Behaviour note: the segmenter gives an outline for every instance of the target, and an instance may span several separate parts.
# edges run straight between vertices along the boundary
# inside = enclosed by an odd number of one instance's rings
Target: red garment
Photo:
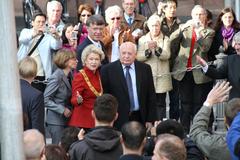
[[[194,28],[193,27],[192,36],[191,44],[189,56],[187,64],[187,68],[192,68],[192,56],[194,48],[195,43],[197,38],[196,35]]]
[[[63,44],[62,47],[64,49],[68,49],[72,51],[76,52],[76,48],[75,48],[69,44]]]
[[[79,41],[78,45],[79,45],[86,39],[88,35],[87,26],[84,24],[82,27],[82,28],[79,39],[78,41]]]
[[[68,124],[68,125],[77,127],[88,128],[92,128],[95,126],[93,117],[92,117],[91,113],[93,109],[93,106],[97,96],[91,91],[83,76],[79,71],[74,77],[72,83],[72,95],[71,102],[73,106],[73,110],[72,115]],[[100,75],[98,70],[94,75],[93,71],[90,70],[86,67],[84,67],[84,70],[91,83],[95,89],[99,92],[101,91]],[[77,90],[83,99],[83,103],[79,105],[78,106],[77,99]]]

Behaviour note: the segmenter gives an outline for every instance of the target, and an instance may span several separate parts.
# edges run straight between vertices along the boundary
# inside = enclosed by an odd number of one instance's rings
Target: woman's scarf
[[[234,29],[232,27],[227,29],[223,26],[221,27],[221,31],[223,38],[227,40],[227,42],[230,42],[232,40],[234,33]]]

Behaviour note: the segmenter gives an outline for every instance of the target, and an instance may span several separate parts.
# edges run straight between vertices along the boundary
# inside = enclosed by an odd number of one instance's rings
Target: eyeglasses
[[[120,17],[114,17],[112,18],[110,19],[112,20],[120,20]]]
[[[92,16],[89,14],[83,14],[80,16],[85,17],[87,16],[88,17]]]

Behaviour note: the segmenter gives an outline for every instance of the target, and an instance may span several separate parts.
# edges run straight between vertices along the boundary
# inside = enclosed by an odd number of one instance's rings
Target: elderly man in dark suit
[[[151,124],[156,118],[156,100],[152,74],[151,67],[148,65],[140,62],[136,60],[137,49],[135,44],[131,42],[124,42],[120,47],[120,60],[114,62],[102,67],[101,73],[101,77],[103,88],[105,93],[109,93],[116,97],[118,101],[119,105],[118,111],[119,115],[118,119],[115,123],[116,128],[120,129],[122,125],[130,120],[135,120],[147,125],[148,128]]]
[[[104,52],[104,46],[102,42],[100,41],[103,37],[103,30],[105,26],[105,22],[103,17],[100,15],[93,15],[89,17],[86,23],[87,26],[88,36],[77,48],[77,58],[78,62],[77,66],[77,70],[79,70],[83,68],[83,65],[81,59],[82,52],[84,49],[86,47],[91,44],[93,44],[97,47],[103,50]],[[104,64],[108,62],[105,60],[102,61],[103,65]]]
[[[44,130],[44,100],[42,92],[36,89],[31,86],[31,83],[34,79],[37,73],[37,64],[33,58],[29,57],[24,57],[19,63],[20,84],[21,89],[21,93],[23,112],[27,115],[28,123],[24,125],[27,127],[23,129],[36,129],[40,131],[43,135],[45,133]]]

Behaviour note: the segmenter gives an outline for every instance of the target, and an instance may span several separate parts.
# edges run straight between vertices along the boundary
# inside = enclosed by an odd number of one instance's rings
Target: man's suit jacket
[[[223,64],[218,66],[217,68],[210,66],[209,67],[206,73],[206,75],[215,79],[225,79],[226,77],[227,81],[229,81],[232,88],[230,91],[229,96],[229,100],[231,100],[233,98],[240,98],[240,74],[239,69],[240,59],[240,55],[235,54],[235,55],[226,56],[226,57],[223,62]]]
[[[179,29],[172,33],[170,37],[171,47],[171,48],[175,48],[180,47],[179,50],[178,54],[175,60],[173,68],[173,72],[179,71],[186,70],[188,60],[190,52],[192,38],[193,28],[190,21],[188,21],[188,22],[182,25],[180,25]],[[205,28],[200,31],[202,37],[200,38],[195,42],[193,51],[192,56],[192,65],[193,67],[198,64],[196,60],[196,55],[198,55],[204,59],[207,60],[207,54],[212,42],[214,34],[213,30],[209,28]],[[202,84],[211,81],[211,79],[203,74],[201,70],[202,69],[194,69],[192,71],[195,83],[198,84]],[[182,72],[178,74],[176,74],[173,76],[176,80],[181,81],[184,77],[186,72]],[[173,55],[177,53],[172,53]]]
[[[116,126],[119,130],[120,129],[122,125],[128,121],[129,114],[130,110],[130,104],[127,86],[122,65],[119,60],[104,66],[101,70],[101,78],[104,91],[104,93],[108,93],[111,94],[117,98],[118,102],[118,112],[119,116],[116,122],[115,123],[115,128]],[[156,100],[152,74],[151,67],[148,65],[138,61],[135,61],[136,81],[137,87],[137,91],[139,104],[141,116],[143,123],[147,122],[151,122],[155,120],[156,120]]]
[[[77,66],[77,70],[79,70],[83,68],[83,64],[81,58],[83,50],[89,45],[93,44],[91,40],[87,37],[77,48],[77,58],[78,62]],[[106,55],[105,58],[102,62],[102,64],[107,64],[108,62]],[[104,44],[100,41],[102,48],[102,49],[105,54]]]
[[[29,82],[25,81],[27,80],[20,79],[21,93],[22,102],[23,112],[27,114],[28,118],[28,124],[26,129],[37,129],[42,133],[44,134],[45,133],[44,128],[44,100],[42,92],[32,87]]]
[[[48,124],[59,125],[66,125],[66,119],[63,114],[64,112],[65,107],[71,109],[71,105],[70,101],[71,95],[71,86],[67,78],[67,77],[61,69],[57,69],[51,76],[50,75],[49,82],[46,87],[44,94],[44,99],[45,107],[47,108],[46,121]]]
[[[137,29],[139,29],[143,30],[144,28],[144,23],[146,20],[146,18],[142,15],[135,13],[135,16],[133,21],[130,27],[126,19],[123,17],[122,24],[122,25],[129,26],[129,27],[131,31],[132,32]]]

